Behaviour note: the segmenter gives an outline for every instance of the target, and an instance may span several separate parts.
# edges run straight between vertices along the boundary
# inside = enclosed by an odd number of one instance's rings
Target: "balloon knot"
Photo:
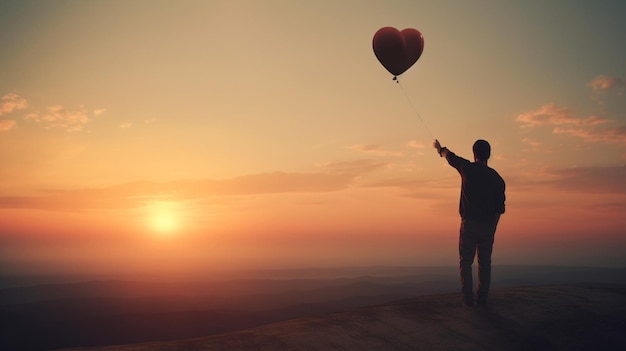
[[[397,76],[394,76],[393,79],[395,81],[397,81],[398,80]]]

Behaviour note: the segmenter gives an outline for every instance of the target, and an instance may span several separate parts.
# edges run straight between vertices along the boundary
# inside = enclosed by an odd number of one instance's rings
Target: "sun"
[[[152,224],[153,228],[159,232],[171,232],[175,231],[178,227],[178,222],[175,216],[170,213],[165,212],[161,213],[156,213],[152,219]]]
[[[179,231],[180,231],[182,225],[179,211],[174,204],[166,203],[156,203],[150,206],[146,215],[148,223],[153,232],[164,235],[170,235]]]

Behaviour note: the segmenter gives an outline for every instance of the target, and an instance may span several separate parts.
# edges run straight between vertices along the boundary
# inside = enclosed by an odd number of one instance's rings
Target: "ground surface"
[[[369,350],[601,350],[626,350],[626,286],[552,286],[494,289],[488,307],[482,308],[462,308],[458,294],[429,295],[382,305],[364,307],[351,311],[283,322],[246,330],[194,339],[94,348],[73,348],[69,350],[135,351],[178,350]]]

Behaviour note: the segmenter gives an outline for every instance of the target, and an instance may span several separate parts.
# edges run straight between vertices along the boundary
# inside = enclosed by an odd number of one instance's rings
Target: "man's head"
[[[491,151],[490,145],[487,141],[483,140],[477,140],[473,145],[473,149],[474,157],[477,161],[481,161],[485,162],[489,159]]]

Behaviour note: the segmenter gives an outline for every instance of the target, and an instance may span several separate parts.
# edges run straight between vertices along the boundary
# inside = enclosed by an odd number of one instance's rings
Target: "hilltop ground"
[[[542,286],[493,289],[489,306],[482,308],[469,308],[461,306],[459,294],[445,294],[421,296],[389,303],[359,308],[349,311],[287,321],[229,333],[184,340],[92,348],[72,348],[71,350],[127,351],[188,350],[549,350],[611,350],[626,349],[626,286],[592,285],[571,286]]]

